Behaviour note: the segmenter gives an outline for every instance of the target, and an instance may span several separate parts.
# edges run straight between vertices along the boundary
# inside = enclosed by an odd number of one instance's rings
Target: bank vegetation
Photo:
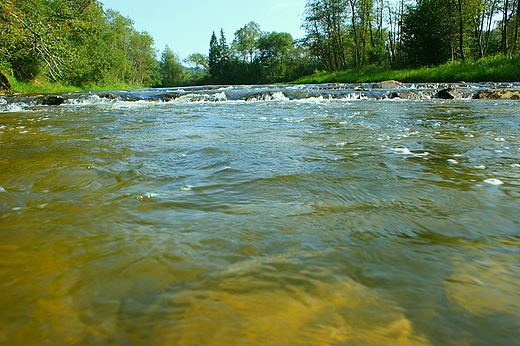
[[[101,88],[122,89],[145,87],[163,87],[193,84],[258,84],[297,81],[303,83],[394,80],[415,82],[426,81],[519,81],[520,37],[520,0],[311,0],[307,0],[302,15],[303,38],[294,38],[289,33],[263,31],[258,23],[250,22],[235,30],[233,38],[229,43],[223,27],[208,35],[208,54],[194,53],[181,61],[172,48],[166,46],[160,55],[150,34],[135,30],[132,20],[113,10],[107,9],[97,0],[3,0],[0,4],[0,88],[20,92],[69,91]]]

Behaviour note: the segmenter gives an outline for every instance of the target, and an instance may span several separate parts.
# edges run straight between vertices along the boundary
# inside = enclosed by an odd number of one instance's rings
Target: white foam
[[[1,185],[0,188],[0,192],[7,192],[5,189],[5,187],[4,189]]]
[[[306,85],[302,84],[298,85],[288,86],[287,89],[298,90],[298,89],[302,89],[306,88]]]
[[[484,184],[485,183],[497,186],[499,185],[503,185],[505,183],[499,179],[494,178],[490,178],[485,180],[484,179]]]
[[[227,97],[225,93],[226,92],[220,92],[218,93],[211,94],[205,93],[195,94],[195,93],[184,95],[172,101],[173,102],[181,103],[192,102],[222,102],[227,101]]]
[[[349,93],[342,97],[343,100],[365,100],[369,98],[367,96],[362,94],[362,93],[355,92],[353,93]]]
[[[13,103],[0,107],[0,112],[21,112],[25,110],[25,108],[29,105],[22,103]]]
[[[413,154],[408,148],[404,147],[405,148],[392,148],[391,150],[400,154],[407,155],[413,155]]]
[[[283,92],[279,91],[277,92],[271,94],[273,95],[269,95],[269,97],[266,96],[266,100],[281,101],[287,101],[290,99],[288,98],[287,98]]]
[[[156,194],[152,192],[148,192],[144,194],[137,197],[137,200],[141,201],[145,200],[149,200],[155,197],[156,195]]]
[[[227,97],[225,93],[223,92],[218,93],[214,94],[214,101],[218,101],[222,102],[223,101],[227,101]]]
[[[479,166],[474,166],[474,168],[479,169],[484,169],[488,168],[484,165],[477,165]]]
[[[392,148],[391,150],[400,154],[404,155],[423,156],[427,156],[431,153],[427,152],[419,153],[414,153],[410,151],[407,147],[402,147],[404,148]]]
[[[447,161],[452,164],[458,164],[459,162],[457,160],[453,159],[448,159]]]
[[[137,101],[118,101],[111,107],[114,109],[125,110],[129,110],[139,108],[148,107],[154,104],[156,102],[152,101],[144,100],[141,100]]]
[[[193,186],[189,185],[184,185],[179,189],[182,191],[191,191],[193,188]]]
[[[106,103],[113,103],[117,101],[115,100],[106,98],[102,98],[97,95],[90,95],[87,97],[82,99],[80,98],[71,98],[66,100],[63,104],[64,105],[96,105]]]

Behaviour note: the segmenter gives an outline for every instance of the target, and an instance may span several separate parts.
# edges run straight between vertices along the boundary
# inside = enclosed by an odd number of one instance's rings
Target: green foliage
[[[413,66],[420,66],[427,65],[432,66],[447,62],[451,58],[452,50],[452,43],[454,40],[456,32],[456,25],[451,19],[451,14],[454,10],[453,2],[450,0],[427,0],[420,2],[416,7],[409,7],[404,19],[403,40],[409,64]]]
[[[244,62],[253,62],[254,56],[257,50],[257,42],[261,35],[262,34],[260,25],[254,22],[250,22],[243,27],[235,32],[235,38],[233,42],[233,46],[238,55],[242,58]]]
[[[208,77],[199,81],[205,83],[232,84],[258,84],[288,81],[310,73],[320,65],[318,61],[310,55],[308,49],[298,44],[289,33],[280,32],[262,32],[258,23],[251,22],[235,32],[235,36],[230,49],[226,42],[223,29],[218,40],[214,31],[210,40],[209,54],[207,59],[208,71]]]
[[[390,4],[383,0],[306,0],[302,26],[307,33],[303,39],[295,42],[290,34],[281,32],[263,32],[258,23],[250,22],[235,32],[233,43],[229,46],[222,28],[219,36],[213,32],[207,57],[196,52],[183,61],[190,66],[190,71],[183,67],[178,57],[167,46],[158,62],[152,37],[146,32],[137,32],[132,20],[115,11],[105,10],[99,0],[1,0],[0,5],[0,73],[8,77],[15,90],[29,90],[32,84],[37,91],[43,88],[72,89],[150,86],[172,86],[190,83],[249,84],[282,82],[296,79],[322,69],[332,73],[320,73],[309,77],[309,81],[336,81],[398,79],[403,81],[518,80],[518,55],[520,51],[520,0],[422,0],[403,6],[405,0]],[[480,59],[502,51],[502,58]],[[397,71],[390,70],[389,66],[403,68]],[[421,68],[441,64],[438,68]],[[499,16],[498,27],[493,26]]]
[[[0,6],[0,66],[11,71],[18,80],[27,82],[47,79],[58,84],[71,85],[83,87],[98,84],[123,84],[149,86],[158,83],[158,65],[152,39],[146,32],[137,32],[133,27],[133,22],[114,11],[105,11],[97,0],[4,0]]]
[[[266,82],[271,82],[282,81],[285,79],[289,63],[291,59],[291,55],[294,45],[294,40],[290,34],[286,33],[270,32],[272,33],[264,33],[257,41],[257,46],[258,52],[257,63],[262,66],[262,80]]]
[[[213,32],[210,40],[210,44],[208,58],[208,65],[209,73],[211,77],[215,82],[220,79],[222,74],[221,67],[223,61],[222,58],[222,53],[221,46],[218,41],[216,34]]]
[[[313,55],[319,59],[327,71],[335,71],[344,69],[348,67],[347,28],[347,0],[308,0],[306,4],[303,27],[307,33],[304,41],[306,45],[311,51]]]
[[[519,0],[419,0],[407,3],[403,0],[388,3],[383,0],[307,0],[302,25],[306,32],[303,42],[313,56],[319,60],[325,70],[330,72],[376,65],[381,66],[408,67],[434,66],[451,61],[475,60],[497,52],[501,49],[509,56],[520,53],[520,9]],[[497,27],[493,27],[498,15],[502,15],[502,20]]]
[[[184,62],[190,65],[194,68],[199,70],[202,71],[206,69],[208,65],[208,57],[200,53],[194,53],[189,55],[185,60],[184,58]]]
[[[180,85],[184,83],[186,79],[186,72],[184,68],[181,64],[178,56],[174,54],[168,46],[166,46],[163,52],[161,58],[160,65],[161,87],[168,87]]]

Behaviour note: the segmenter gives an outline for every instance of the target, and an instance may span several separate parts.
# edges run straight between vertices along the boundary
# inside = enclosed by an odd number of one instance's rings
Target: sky
[[[221,28],[223,27],[228,44],[232,42],[235,31],[244,26],[251,21],[258,23],[263,31],[289,32],[295,39],[304,37],[304,32],[301,28],[302,18],[306,0],[192,0],[100,0],[105,9],[112,9],[133,20],[135,29],[139,31],[147,31],[154,39],[156,49],[161,53],[166,45],[182,59],[193,53],[208,54],[210,37],[214,30],[218,36]]]

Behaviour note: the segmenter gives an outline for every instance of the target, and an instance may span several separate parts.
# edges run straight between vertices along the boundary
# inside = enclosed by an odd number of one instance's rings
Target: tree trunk
[[[508,9],[509,1],[505,0],[504,5],[503,14],[502,41],[502,46],[504,54],[505,55],[507,55],[508,51],[507,33],[508,27]]]
[[[459,15],[459,47],[461,59],[463,61],[465,60],[463,40],[464,32],[463,14],[462,12],[463,8],[462,4],[462,0],[458,0],[457,3]]]
[[[517,0],[516,3],[516,22],[514,35],[514,39],[513,54],[516,53],[518,36],[518,30],[520,23],[520,2]]]

